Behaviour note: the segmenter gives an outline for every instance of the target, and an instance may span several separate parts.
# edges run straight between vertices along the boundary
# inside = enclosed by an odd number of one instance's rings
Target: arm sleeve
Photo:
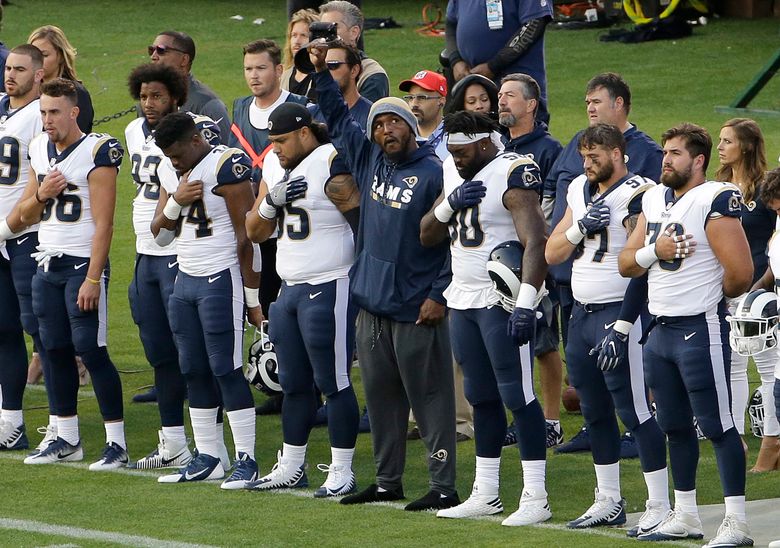
[[[446,305],[446,300],[443,293],[450,284],[452,277],[450,252],[447,252],[446,259],[438,276],[434,281],[428,296],[428,298],[442,305]],[[441,243],[441,245],[449,245],[448,241]]]
[[[531,47],[536,42],[544,35],[545,28],[551,19],[547,16],[539,18],[532,19],[522,24],[518,30],[487,64],[491,71],[495,74],[501,73],[504,68],[510,65],[523,56]]]
[[[382,73],[377,73],[366,78],[359,90],[360,95],[373,103],[382,98],[389,96],[389,81],[387,75]]]
[[[230,119],[225,105],[218,99],[212,99],[202,108],[200,114],[207,116],[215,122],[219,128],[219,139],[222,144],[228,144],[230,132]]]
[[[633,323],[636,321],[647,302],[648,288],[648,276],[646,272],[645,274],[639,277],[631,279],[627,288],[620,311],[617,319]]]

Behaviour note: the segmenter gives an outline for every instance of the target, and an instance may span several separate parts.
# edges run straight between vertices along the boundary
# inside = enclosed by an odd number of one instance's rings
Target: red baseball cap
[[[426,90],[438,92],[441,96],[447,96],[447,85],[446,78],[442,75],[433,71],[423,70],[418,72],[410,79],[402,81],[399,85],[399,90],[408,92],[412,85],[417,85]]]

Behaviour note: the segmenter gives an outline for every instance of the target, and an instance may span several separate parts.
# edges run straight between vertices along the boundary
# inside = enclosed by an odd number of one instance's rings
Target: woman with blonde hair
[[[75,66],[76,50],[70,43],[64,33],[59,27],[52,25],[47,25],[35,29],[28,38],[29,43],[41,50],[44,60],[44,83],[58,77],[70,80],[75,83],[78,95],[78,105],[79,109],[78,124],[83,133],[90,133],[92,129],[94,112],[90,95],[77,76]]]
[[[310,9],[304,9],[294,12],[288,23],[286,41],[283,52],[283,65],[285,69],[281,77],[281,88],[296,94],[308,97],[311,101],[315,97],[312,79],[312,75],[299,72],[294,66],[294,56],[300,48],[309,42],[309,26],[312,22],[319,21],[318,13]]]
[[[759,198],[760,185],[767,169],[764,140],[758,124],[750,119],[736,118],[727,121],[722,127],[717,147],[720,163],[715,179],[719,181],[730,181],[739,187],[743,197],[742,224],[749,242],[754,266],[754,285],[765,274],[768,264],[766,253],[768,243],[774,231],[777,217]],[[774,414],[774,370],[779,354],[771,350],[752,356],[762,380],[760,390],[765,410],[762,443],[753,472],[762,472],[777,469],[780,457],[780,426]],[[742,436],[745,432],[745,412],[749,397],[747,368],[748,358],[732,352],[731,373],[732,413],[736,427]],[[730,309],[734,307],[739,299],[731,300]]]

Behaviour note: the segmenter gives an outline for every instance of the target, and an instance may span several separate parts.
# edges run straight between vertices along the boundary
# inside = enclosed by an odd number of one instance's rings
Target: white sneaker
[[[0,419],[0,451],[8,450],[12,451],[29,449],[29,442],[26,433],[26,429],[24,423],[17,427],[15,427],[8,421]]]
[[[342,465],[335,465],[317,464],[318,470],[328,473],[327,479],[323,485],[315,491],[314,498],[321,498],[339,496],[345,495],[353,492],[357,489],[354,473],[351,468],[348,468]]]
[[[498,493],[480,494],[477,483],[475,481],[471,494],[467,500],[460,504],[450,508],[439,510],[436,515],[442,518],[469,518],[497,514],[503,512],[503,506]]]
[[[113,470],[127,466],[129,459],[127,450],[114,442],[110,442],[105,445],[101,458],[97,461],[89,465],[89,471],[106,471]]]
[[[44,435],[44,437],[37,447],[28,455],[32,456],[37,454],[43,451],[53,442],[57,439],[57,429],[56,425],[50,424],[44,427],[38,427],[37,432]]]
[[[649,500],[646,503],[646,510],[640,518],[636,526],[629,529],[626,533],[628,537],[634,538],[642,534],[648,533],[652,531],[657,527],[673,513],[668,503]]]
[[[780,548],[780,539],[772,541],[771,541],[768,546],[768,548]]]
[[[61,462],[71,462],[83,460],[83,450],[80,441],[73,446],[62,438],[58,437],[41,452],[29,456],[24,459],[24,464],[49,464]]]
[[[162,430],[158,431],[159,443],[156,449],[146,456],[128,466],[135,469],[159,469],[171,467],[181,467],[187,465],[192,458],[192,454],[189,449],[186,442],[182,445],[166,440]]]
[[[257,490],[264,490],[308,487],[308,481],[305,470],[305,464],[296,466],[284,457],[279,450],[277,454],[278,459],[276,463],[269,474],[261,478],[256,481],[250,482],[246,485],[246,489]]]
[[[626,523],[625,504],[625,500],[623,499],[616,501],[609,497],[600,493],[598,489],[595,489],[595,500],[585,513],[576,519],[567,523],[567,528],[579,529],[600,526],[613,526],[622,525]]]
[[[521,495],[518,510],[502,521],[502,525],[507,526],[522,526],[540,523],[544,522],[550,519],[552,515],[547,498],[547,494],[542,491],[538,491],[531,489],[524,489]]]
[[[698,516],[674,510],[664,521],[653,530],[647,533],[641,534],[636,538],[641,541],[658,541],[688,539],[702,539],[704,535],[701,522]]]
[[[716,535],[711,541],[704,545],[704,548],[717,548],[736,547],[753,546],[755,541],[749,536],[750,532],[746,522],[739,521],[734,515],[727,514],[719,528]]]

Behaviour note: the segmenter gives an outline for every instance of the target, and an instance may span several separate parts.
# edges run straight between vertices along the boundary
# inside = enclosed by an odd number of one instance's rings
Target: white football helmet
[[[491,251],[486,267],[493,284],[493,289],[499,299],[500,304],[506,311],[511,313],[514,309],[521,284],[521,274],[523,254],[523,248],[519,241],[508,241],[500,244]]]
[[[753,435],[763,439],[764,417],[765,413],[762,394],[759,387],[754,392],[750,400],[748,410],[750,421],[750,427]]]
[[[727,318],[731,327],[729,338],[731,349],[741,356],[752,356],[777,347],[778,313],[778,298],[776,294],[762,289],[758,289],[750,292],[740,299],[732,316]]]
[[[255,331],[254,339],[249,349],[245,377],[250,384],[262,392],[270,396],[281,394],[282,389],[279,383],[278,368],[278,363],[273,345],[268,338],[267,331],[268,321],[263,321],[260,329]]]

